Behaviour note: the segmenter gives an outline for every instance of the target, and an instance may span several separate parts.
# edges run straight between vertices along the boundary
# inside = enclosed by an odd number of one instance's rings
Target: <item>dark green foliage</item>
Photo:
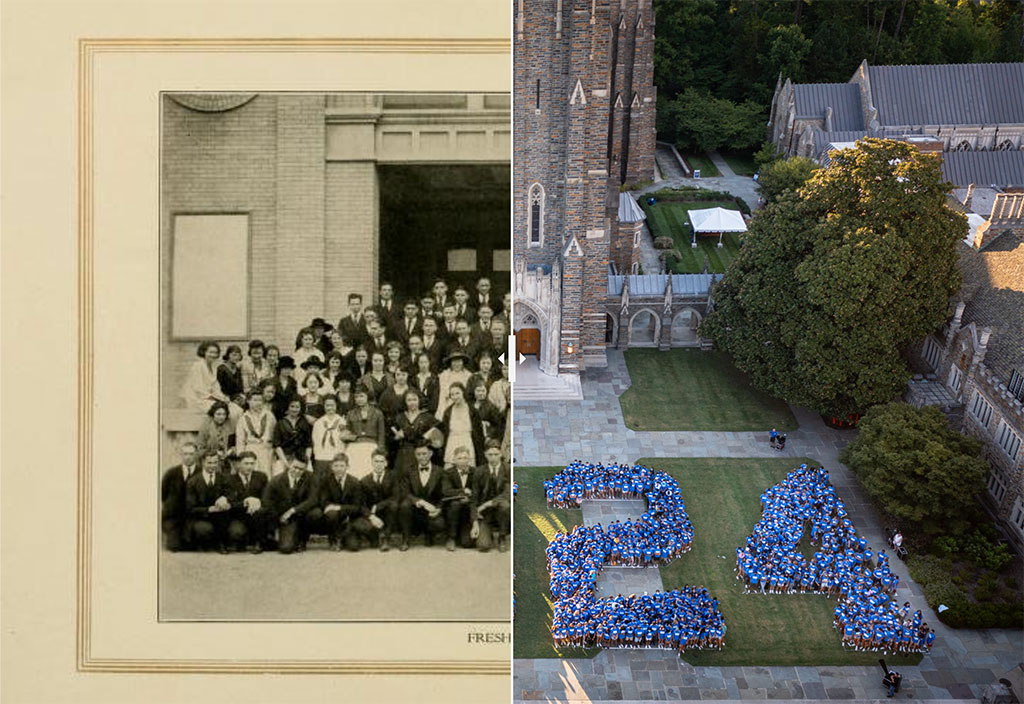
[[[764,120],[779,76],[801,82],[847,82],[864,59],[875,65],[1022,61],[1022,4],[1016,0],[996,0],[986,3],[921,0],[882,2],[878,0],[807,1],[781,0],[656,0],[655,80],[659,93],[659,138],[707,150],[722,145],[743,149],[757,146],[765,137]],[[743,123],[759,135],[754,142],[732,143],[715,136],[714,111],[722,111],[724,130],[745,141]],[[690,107],[680,97],[689,92],[691,96],[705,96],[701,105]],[[749,100],[758,107],[749,111],[745,106]],[[760,126],[753,117],[760,113]]]
[[[949,297],[959,289],[956,246],[966,228],[965,218],[944,204],[948,185],[942,179],[938,159],[902,142],[868,139],[858,148],[836,153],[830,166],[817,170],[798,193],[785,193],[754,217],[739,254],[714,292],[716,310],[703,322],[702,333],[734,357],[737,366],[763,391],[828,416],[844,417],[900,396],[910,375],[900,351],[935,329],[944,321]]]
[[[795,191],[799,188],[811,177],[818,166],[815,162],[803,157],[796,156],[789,159],[772,161],[761,168],[758,184],[761,195],[769,202],[775,202],[785,191]]]
[[[697,150],[702,151],[711,151],[726,147],[738,150],[752,149],[763,142],[768,111],[764,104],[750,100],[739,102],[713,96],[710,92],[696,89],[687,89],[675,98],[659,98],[657,115],[659,139],[674,142],[681,151]]]
[[[862,485],[882,509],[912,531],[929,535],[962,533],[967,529],[975,513],[975,494],[983,489],[984,478],[988,470],[987,464],[980,456],[980,443],[951,429],[942,413],[932,406],[918,409],[904,403],[891,403],[871,408],[861,421],[859,434],[844,450],[840,458],[858,477]]]

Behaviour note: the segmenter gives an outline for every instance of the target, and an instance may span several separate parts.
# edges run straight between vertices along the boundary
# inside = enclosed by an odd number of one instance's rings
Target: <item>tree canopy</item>
[[[802,157],[793,157],[789,159],[778,159],[763,165],[760,170],[758,184],[761,195],[769,202],[776,201],[785,191],[795,191],[807,181],[818,167],[816,163],[809,159]]]
[[[1008,62],[1024,60],[1023,4],[1014,0],[994,0],[990,2],[955,2],[951,0],[847,0],[833,2],[816,0],[655,0],[655,83],[658,87],[659,137],[687,148],[702,148],[708,138],[701,121],[693,119],[675,124],[660,114],[685,114],[687,90],[716,99],[716,108],[746,121],[764,137],[768,111],[778,76],[804,82],[847,82],[863,59],[877,65],[936,63]],[[749,103],[757,109],[731,110]]]
[[[890,403],[873,407],[861,421],[858,435],[843,451],[840,458],[857,476],[866,490],[883,509],[908,527],[926,534],[960,534],[970,526],[976,510],[976,494],[982,490],[988,466],[980,456],[981,443],[952,430],[943,414],[933,406],[917,409],[905,403]]]
[[[786,191],[753,219],[741,250],[713,291],[715,308],[702,325],[702,333],[733,355],[737,367],[747,372],[758,389],[833,417],[857,413],[900,395],[909,376],[901,351],[935,329],[944,320],[949,299],[960,287],[956,245],[966,230],[965,217],[946,207],[945,196],[950,185],[941,178],[939,156],[921,153],[911,144],[890,140],[864,139],[858,148],[833,153],[830,166],[817,170],[798,192]]]

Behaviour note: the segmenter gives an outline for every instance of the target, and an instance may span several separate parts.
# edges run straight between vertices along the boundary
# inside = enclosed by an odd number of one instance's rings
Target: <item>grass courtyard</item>
[[[831,624],[835,602],[821,595],[745,595],[734,574],[735,548],[741,545],[760,516],[760,492],[782,479],[791,468],[810,459],[763,458],[759,459],[640,459],[640,463],[668,472],[679,481],[695,533],[693,549],[682,558],[660,569],[666,590],[694,583],[705,585],[717,597],[728,628],[723,651],[690,651],[683,657],[689,664],[707,666],[744,665],[777,666],[875,665],[879,654],[844,651]],[[514,560],[517,613],[515,623],[514,658],[589,657],[597,650],[555,649],[550,635],[551,608],[544,549],[557,530],[568,530],[582,521],[581,510],[553,510],[546,508],[542,482],[561,468],[515,468],[518,491],[514,513],[516,546]],[[887,656],[891,664],[916,664],[922,658]]]
[[[653,205],[648,205],[642,197],[640,203],[647,216],[647,222],[653,237],[668,236],[673,238],[674,247],[682,257],[679,261],[670,258],[669,268],[671,273],[702,273],[706,257],[711,273],[723,273],[730,262],[738,255],[740,243],[738,233],[725,233],[723,240],[723,248],[717,248],[718,236],[698,236],[696,249],[691,246],[692,232],[688,214],[690,210],[718,207],[737,210],[736,203],[729,201],[683,201],[659,200]]]
[[[632,430],[655,431],[679,430],[754,431],[762,430],[766,433],[773,427],[783,431],[797,428],[797,422],[786,403],[752,388],[745,374],[734,367],[729,356],[723,352],[694,349],[674,349],[667,351],[651,349],[627,349],[624,354],[633,385],[619,397],[626,426]]]

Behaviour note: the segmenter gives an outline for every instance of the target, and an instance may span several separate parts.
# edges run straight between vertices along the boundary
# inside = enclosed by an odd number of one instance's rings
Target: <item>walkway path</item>
[[[696,179],[684,177],[677,173],[665,173],[665,179],[638,191],[632,191],[635,197],[664,188],[699,187],[711,190],[724,191],[743,199],[752,210],[758,209],[759,195],[756,182],[750,177],[736,175],[724,160],[717,152],[713,152],[709,156],[722,173],[722,176]]]
[[[609,368],[585,373],[583,381],[584,401],[516,402],[514,463],[521,466],[562,466],[575,457],[607,462],[662,457],[758,457],[773,456],[810,457],[825,465],[859,532],[874,546],[885,546],[883,528],[851,472],[837,460],[839,452],[855,433],[827,428],[816,414],[793,407],[800,428],[789,433],[786,451],[771,450],[765,432],[639,432],[626,429],[617,397],[632,384],[621,351],[608,351]],[[519,659],[514,661],[514,699],[547,701],[667,699],[876,699],[881,693],[879,667],[691,667],[676,655],[654,650],[605,650],[592,659]],[[1020,630],[953,630],[943,625],[923,600],[921,589],[910,578],[903,563],[895,560],[892,569],[901,579],[900,598],[911,601],[937,629],[935,648],[917,667],[899,666],[905,677],[900,699],[970,699],[980,697],[984,686],[995,682],[1023,660],[1024,639]]]

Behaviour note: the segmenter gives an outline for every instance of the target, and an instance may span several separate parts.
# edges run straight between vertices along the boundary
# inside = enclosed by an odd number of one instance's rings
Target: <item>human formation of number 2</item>
[[[660,647],[678,650],[721,648],[726,628],[717,601],[704,587],[692,586],[649,594],[597,598],[597,572],[605,565],[637,567],[666,564],[691,549],[694,529],[685,511],[678,482],[668,474],[642,466],[602,465],[575,461],[544,484],[549,507],[577,508],[584,499],[647,499],[647,510],[638,520],[576,528],[567,534],[559,533],[546,549],[551,593],[554,600],[552,631],[555,644],[589,647]],[[929,650],[935,634],[922,624],[920,611],[912,615],[892,598],[900,579],[890,571],[885,553],[874,556],[865,539],[858,536],[824,469],[801,466],[761,495],[763,515],[742,547],[737,548],[737,576],[746,583],[748,591],[782,593],[809,592],[839,596],[833,624],[842,632],[844,645],[890,652]],[[820,548],[809,561],[797,550],[809,522],[812,542]]]

